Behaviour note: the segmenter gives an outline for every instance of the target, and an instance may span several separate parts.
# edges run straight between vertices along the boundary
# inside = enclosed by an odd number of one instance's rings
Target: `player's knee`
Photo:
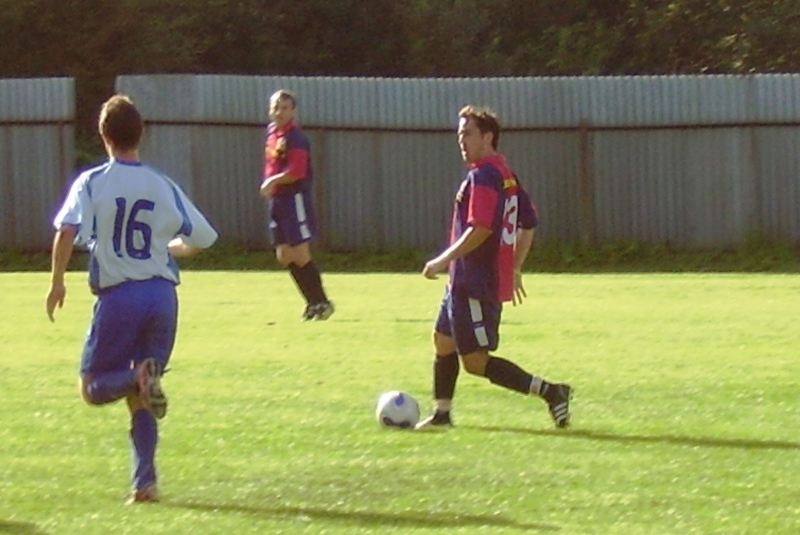
[[[87,375],[80,379],[80,392],[81,396],[85,403],[92,405],[99,405],[100,403],[92,397],[90,388],[91,382],[91,376]]]
[[[276,249],[276,258],[278,262],[281,266],[286,267],[292,262],[290,255],[286,254],[282,247],[281,248]]]
[[[456,352],[456,345],[454,339],[451,337],[438,332],[439,331],[433,331],[433,342],[436,354],[439,355],[448,355]]]
[[[279,263],[284,267],[286,267],[293,263],[300,267],[304,266],[312,260],[307,241],[296,246],[282,245],[276,249],[276,257]]]
[[[309,244],[308,242],[303,242],[291,248],[292,259],[296,264],[300,266],[304,266],[312,260]]]
[[[468,373],[479,376],[485,376],[485,372],[489,357],[487,352],[477,351],[462,356],[463,367]]]

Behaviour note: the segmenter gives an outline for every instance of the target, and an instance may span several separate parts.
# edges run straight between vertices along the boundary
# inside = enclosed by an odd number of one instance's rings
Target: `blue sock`
[[[135,371],[131,369],[119,371],[103,373],[93,377],[86,388],[89,398],[93,404],[99,405],[113,402],[118,400],[127,396],[135,384]]]
[[[158,439],[158,431],[156,419],[149,410],[141,409],[133,414],[131,420],[131,429],[130,434],[133,452],[133,475],[132,480],[133,488],[140,489],[156,481],[155,462],[155,452]]]

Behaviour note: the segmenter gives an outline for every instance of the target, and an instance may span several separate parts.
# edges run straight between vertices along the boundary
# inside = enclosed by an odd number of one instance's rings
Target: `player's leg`
[[[135,370],[127,369],[117,371],[101,372],[96,374],[90,373],[81,373],[81,396],[87,404],[96,405],[101,405],[114,402],[126,396],[135,385]]]
[[[280,265],[288,269],[298,289],[303,296],[306,302],[304,311],[301,317],[304,321],[313,318],[312,307],[312,302],[307,289],[300,279],[299,266],[295,265],[289,250],[289,243],[288,230],[292,227],[290,219],[287,216],[286,201],[281,197],[274,197],[270,199],[270,213],[269,230],[270,240],[275,250],[276,258]]]
[[[168,364],[174,344],[177,325],[178,302],[174,284],[164,279],[157,278],[138,282],[138,295],[149,314],[147,321],[140,335],[141,350],[132,356],[137,374],[139,396],[144,404],[158,420],[164,418],[167,411],[167,397],[161,385],[161,377]]]
[[[551,415],[557,427],[561,428],[569,426],[572,389],[569,385],[551,383],[542,378],[531,374],[513,362],[499,356],[493,356],[489,352],[496,350],[499,344],[499,329],[502,307],[499,303],[484,302],[469,298],[456,298],[455,314],[453,324],[459,351],[466,371],[472,374],[485,377],[494,384],[525,395],[538,395],[546,401]]]
[[[299,265],[294,262],[294,255],[292,249],[288,244],[282,243],[275,246],[276,257],[279,263],[284,267],[288,269],[293,280],[298,290],[302,295],[305,301],[305,307],[301,317],[303,321],[314,319],[314,303],[304,272]]]
[[[133,462],[132,491],[128,503],[159,501],[155,462],[155,456],[158,439],[158,426],[155,416],[146,408],[137,394],[131,394],[126,398],[131,416],[130,438],[131,442]]]
[[[276,256],[281,265],[288,268],[298,288],[306,300],[306,307],[302,316],[303,321],[314,319],[323,320],[328,319],[335,309],[329,300],[322,285],[321,275],[311,256],[310,241],[314,235],[313,217],[310,208],[310,194],[297,193],[293,197],[274,199],[273,204],[271,226],[273,241],[276,245]]]
[[[113,402],[125,397],[135,389],[135,370],[131,368],[130,356],[136,344],[137,333],[141,319],[141,311],[130,303],[128,282],[104,291],[95,302],[92,322],[83,349],[80,371],[82,397],[88,404],[99,405]]]
[[[178,302],[174,284],[163,279],[153,279],[137,283],[139,297],[150,312],[146,326],[140,334],[139,343],[133,357],[135,367],[139,374],[140,383],[137,394],[126,397],[131,417],[130,437],[132,449],[133,465],[131,502],[158,501],[158,491],[155,458],[158,440],[158,426],[157,419],[163,418],[167,411],[167,398],[161,386],[161,377],[169,361],[174,346],[177,323]]]
[[[299,278],[308,292],[314,311],[314,320],[327,320],[333,313],[335,309],[333,304],[328,298],[323,286],[321,272],[311,256],[310,243],[315,237],[315,224],[312,197],[309,191],[295,193],[288,210],[291,222],[287,231],[289,235],[289,243],[292,247],[295,257],[293,261],[298,267]]]
[[[446,289],[435,325],[433,336],[435,354],[433,366],[433,411],[430,416],[417,423],[416,429],[424,429],[432,427],[444,427],[452,425],[451,410],[460,367],[455,341],[450,334],[449,310],[450,302],[450,292]]]
[[[277,250],[282,264],[287,266],[300,291],[306,299],[307,305],[302,317],[304,321],[315,319],[325,320],[334,312],[334,306],[328,299],[322,286],[321,277],[317,267],[311,257],[309,241],[294,245],[281,245]]]

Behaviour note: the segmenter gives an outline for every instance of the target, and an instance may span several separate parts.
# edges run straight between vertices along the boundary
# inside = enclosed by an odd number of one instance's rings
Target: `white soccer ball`
[[[413,428],[418,422],[420,418],[420,411],[418,402],[412,396],[407,393],[399,391],[389,391],[384,393],[379,397],[376,409],[376,416],[379,423],[384,427],[407,429]]]

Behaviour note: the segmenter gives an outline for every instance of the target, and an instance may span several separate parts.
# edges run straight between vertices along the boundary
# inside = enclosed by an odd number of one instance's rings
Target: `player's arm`
[[[425,264],[422,274],[427,278],[432,279],[437,278],[437,274],[446,270],[450,262],[462,258],[476,249],[493,233],[490,228],[478,225],[472,225],[454,242],[444,251],[439,255]]]
[[[290,184],[306,177],[308,168],[309,152],[306,148],[293,148],[288,150],[287,155],[287,167],[284,171],[265,178],[262,182],[259,191],[260,196],[267,197],[273,192],[275,187]]]
[[[519,212],[518,227],[515,238],[514,255],[514,263],[512,304],[515,306],[522,303],[524,297],[527,297],[522,280],[522,268],[527,257],[532,247],[535,236],[535,229],[538,224],[538,215],[535,207],[525,189],[518,182],[518,200]]]
[[[295,182],[301,178],[287,171],[285,171],[271,176],[264,179],[261,184],[259,190],[259,194],[263,197],[269,196],[275,187],[288,184]]]
[[[46,300],[46,308],[47,314],[51,322],[54,321],[54,312],[57,305],[59,309],[63,306],[66,293],[66,288],[64,282],[64,276],[73,251],[74,241],[78,230],[76,226],[67,224],[62,226],[56,233],[53,241],[51,263],[51,281]]]
[[[201,248],[192,246],[184,242],[181,236],[179,236],[170,241],[168,245],[169,254],[177,258],[184,258],[196,255],[198,253],[203,250]]]
[[[527,296],[522,279],[522,267],[532,246],[535,235],[535,228],[519,228],[516,235],[514,251],[513,291],[512,296],[512,304],[515,306],[522,303]]]
[[[214,244],[218,237],[218,232],[194,204],[179,187],[175,186],[174,193],[180,201],[178,208],[183,214],[184,220],[182,225],[176,236],[168,244],[168,252],[176,258],[180,258],[192,256]]]
[[[463,234],[438,256],[426,263],[422,273],[426,278],[435,279],[437,273],[447,270],[449,263],[467,255],[479,247],[493,232],[491,227],[498,207],[499,195],[497,190],[499,175],[484,175],[479,171],[475,171],[466,179],[472,191],[469,202],[467,220],[469,226]]]
[[[514,251],[514,273],[521,273],[522,268],[530,250],[531,250],[535,235],[535,228],[519,228],[516,237]]]

